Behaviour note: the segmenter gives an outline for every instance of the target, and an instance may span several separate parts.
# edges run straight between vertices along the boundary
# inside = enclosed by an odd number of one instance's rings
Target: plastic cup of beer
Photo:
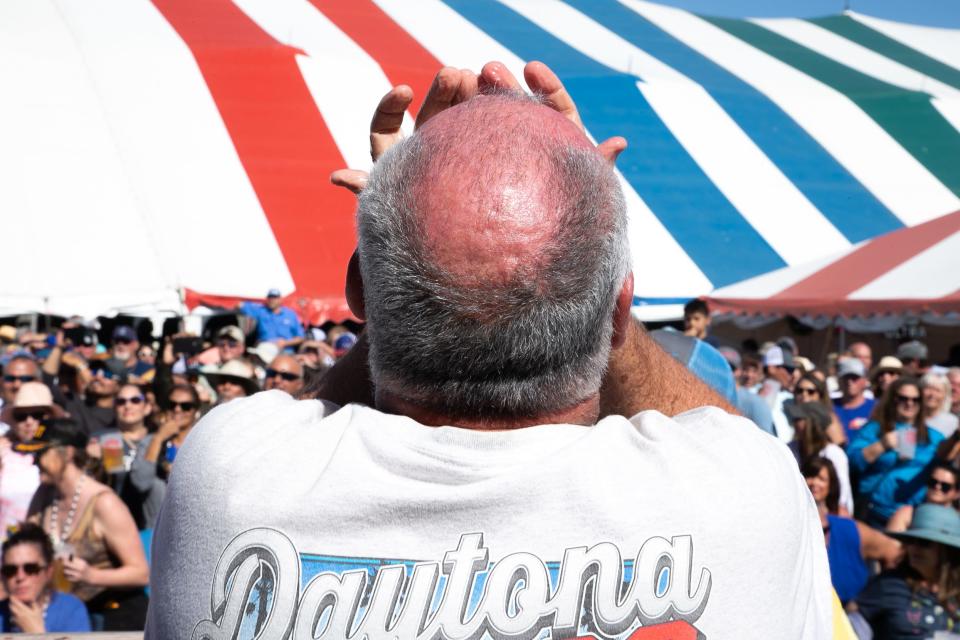
[[[74,554],[74,549],[72,545],[68,543],[63,543],[55,555],[53,565],[53,574],[52,578],[53,588],[58,591],[70,593],[73,588],[73,584],[66,576],[64,572],[64,561]]]
[[[119,437],[111,436],[107,436],[101,439],[102,462],[104,470],[108,473],[116,473],[124,469],[123,454],[123,446]]]

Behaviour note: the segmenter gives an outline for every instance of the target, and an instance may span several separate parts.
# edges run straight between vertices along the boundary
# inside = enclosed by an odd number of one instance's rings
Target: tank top
[[[868,569],[863,559],[860,548],[861,544],[860,537],[855,520],[832,515],[827,515],[830,526],[829,541],[827,545],[827,552],[831,575],[833,585],[841,601],[845,604],[857,596],[866,584],[868,577]]]
[[[106,545],[104,537],[96,532],[93,525],[95,508],[98,498],[109,490],[93,495],[89,501],[72,531],[65,542],[73,546],[73,554],[85,560],[91,567],[108,569],[117,567],[113,560]],[[83,583],[71,583],[71,588],[65,591],[87,602],[105,590],[105,587],[91,585]],[[43,516],[45,525],[49,525],[50,505],[44,511]]]

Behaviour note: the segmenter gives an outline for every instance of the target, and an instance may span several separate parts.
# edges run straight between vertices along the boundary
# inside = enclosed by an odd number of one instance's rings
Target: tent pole
[[[819,362],[820,366],[823,367],[827,364],[827,357],[830,352],[836,330],[836,325],[833,319],[827,329],[827,333],[822,347]]]

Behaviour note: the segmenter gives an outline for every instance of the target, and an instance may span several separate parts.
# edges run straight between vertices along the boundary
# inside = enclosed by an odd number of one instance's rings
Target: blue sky
[[[729,17],[813,17],[840,13],[844,7],[844,0],[654,0],[661,3],[678,7],[702,14]],[[869,15],[904,22],[934,26],[960,28],[960,0],[846,0],[852,10]]]

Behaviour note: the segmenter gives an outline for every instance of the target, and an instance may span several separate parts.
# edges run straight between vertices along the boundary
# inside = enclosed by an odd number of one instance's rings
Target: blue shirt
[[[880,424],[873,420],[854,433],[847,450],[851,472],[855,471],[859,478],[858,493],[870,503],[866,521],[873,527],[883,527],[896,510],[905,504],[916,505],[921,503],[925,497],[928,468],[934,459],[937,447],[944,439],[943,435],[934,429],[927,427],[928,443],[917,441],[914,459],[901,460],[895,450],[886,451],[872,463],[867,462],[863,454],[864,448],[880,440]],[[895,429],[901,431],[913,426],[907,423],[897,423]]]
[[[60,592],[53,592],[45,616],[45,632],[87,632],[91,631],[89,615],[83,602],[73,595]],[[10,632],[14,631],[9,605],[9,600],[3,600],[0,604],[0,632]]]
[[[751,420],[762,430],[773,436],[777,436],[776,430],[774,426],[771,410],[766,402],[756,394],[745,388],[739,387],[737,390],[737,398],[736,407],[744,416]]]
[[[855,520],[828,514],[827,518],[830,526],[827,551],[832,583],[842,603],[845,604],[856,597],[865,586],[869,577],[869,570],[862,556],[860,535]]]
[[[303,328],[297,315],[289,307],[279,307],[276,311],[272,311],[263,303],[243,302],[240,307],[240,312],[253,318],[257,321],[258,341],[274,341],[280,339],[287,340],[304,336]]]
[[[865,398],[863,403],[858,407],[851,409],[844,409],[839,399],[834,400],[834,411],[843,427],[848,442],[851,441],[856,431],[865,425],[869,420],[875,404],[875,400],[870,398]]]

